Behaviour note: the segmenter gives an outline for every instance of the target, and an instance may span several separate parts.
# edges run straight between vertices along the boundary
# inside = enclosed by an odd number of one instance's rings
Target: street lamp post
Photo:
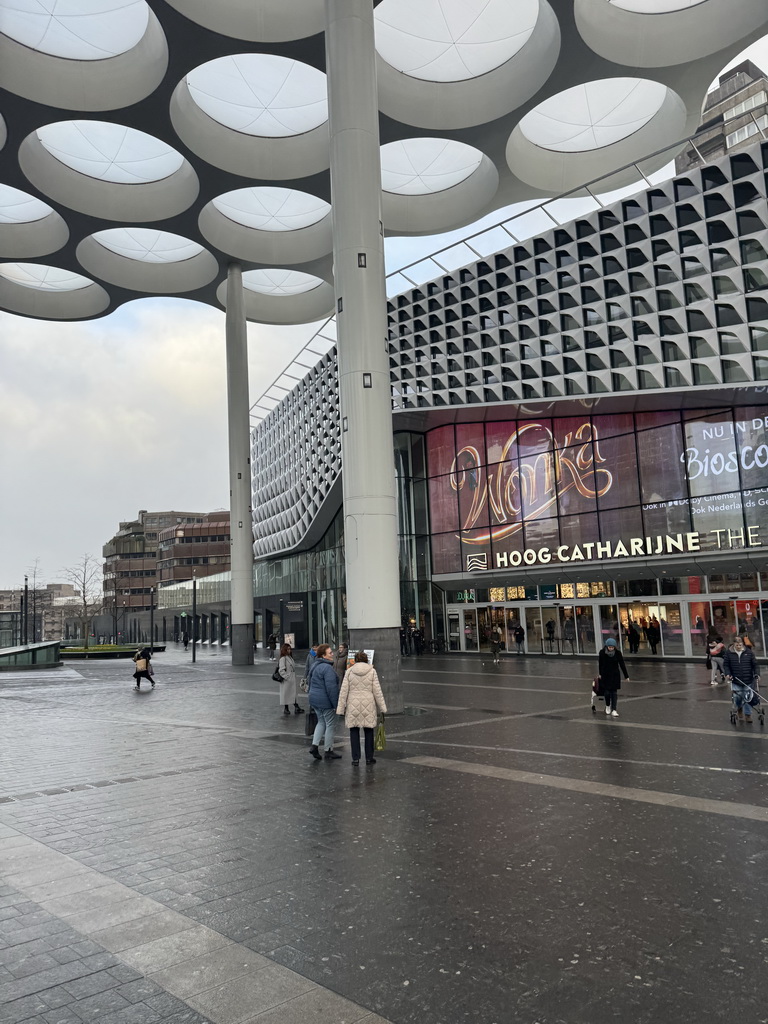
[[[23,626],[24,604],[24,597],[21,593],[19,600],[19,609],[18,632],[18,641],[20,647],[23,641]]]
[[[28,640],[28,578],[25,574],[24,579],[24,644],[27,645],[29,641]]]
[[[155,592],[154,588],[150,588],[150,651],[154,652],[154,598]]]
[[[283,599],[279,599],[279,627],[280,633],[279,646],[282,646],[285,641],[284,638],[284,629],[283,616],[284,604]]]
[[[192,662],[196,663],[197,624],[197,610],[196,587],[196,570],[193,568],[192,593]]]

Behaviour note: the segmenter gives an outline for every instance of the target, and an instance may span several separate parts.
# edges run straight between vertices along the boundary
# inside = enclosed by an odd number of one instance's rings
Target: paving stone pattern
[[[618,722],[589,712],[589,683],[595,667],[577,659],[506,658],[498,670],[473,658],[425,657],[405,660],[407,702],[415,713],[388,720],[389,746],[373,768],[352,768],[345,743],[341,762],[316,762],[308,757],[302,716],[282,717],[266,660],[245,670],[204,651],[195,666],[180,650],[156,656],[158,686],[137,694],[126,665],[85,663],[56,672],[0,675],[0,869],[0,1022],[172,1024],[387,1024],[589,1024],[727,1018],[750,1024],[768,1021],[768,933],[764,921],[768,730],[728,723],[728,693],[709,687],[703,666],[638,662],[621,692]]]

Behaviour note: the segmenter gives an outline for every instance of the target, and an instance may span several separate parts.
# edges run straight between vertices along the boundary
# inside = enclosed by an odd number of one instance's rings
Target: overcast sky
[[[114,534],[120,521],[134,519],[139,509],[205,511],[228,507],[224,313],[187,300],[145,299],[128,304],[110,316],[90,323],[64,324],[35,321],[0,313],[0,584],[2,588],[22,585],[25,571],[39,558],[42,583],[62,580],[61,569],[77,563],[85,551],[100,557],[102,545]],[[282,328],[249,325],[250,390],[252,402],[312,334],[308,327]],[[467,229],[430,239],[387,239],[389,268],[405,265],[471,232]],[[768,39],[748,48],[733,64],[749,57],[768,71]]]

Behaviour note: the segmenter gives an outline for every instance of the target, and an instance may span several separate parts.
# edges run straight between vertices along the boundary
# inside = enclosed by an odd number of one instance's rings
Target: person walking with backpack
[[[377,761],[374,757],[374,729],[377,723],[377,710],[386,715],[387,710],[377,673],[369,661],[365,651],[357,651],[354,663],[346,672],[343,680],[336,710],[337,715],[345,715],[345,721],[350,733],[350,743],[353,768],[358,766],[360,759],[360,728],[364,733],[365,758],[367,765],[372,765]]]
[[[316,760],[320,760],[319,745],[324,739],[326,760],[338,759],[342,756],[334,751],[333,747],[336,724],[336,708],[338,703],[340,683],[333,666],[330,645],[322,644],[317,647],[316,664],[312,667],[309,679],[309,704],[317,712],[318,722],[313,736],[310,753]]]
[[[723,670],[725,675],[731,682],[733,702],[737,710],[738,719],[752,722],[752,707],[747,701],[749,688],[758,690],[760,677],[755,656],[752,650],[745,646],[741,637],[737,636],[734,642],[723,655]]]
[[[297,683],[295,671],[295,665],[290,644],[285,644],[281,647],[280,655],[276,672],[280,679],[279,703],[284,707],[283,714],[290,716],[291,712],[289,704],[293,703],[295,715],[303,714],[304,710],[299,705],[297,701]]]
[[[605,714],[614,717],[618,717],[617,707],[618,691],[621,686],[621,675],[627,682],[629,678],[623,656],[617,647],[617,642],[612,636],[605,641],[605,645],[600,651],[598,657],[598,676],[599,686],[605,701]]]
[[[278,637],[274,633],[270,633],[268,637],[266,642],[266,646],[270,653],[269,658],[271,660],[275,660],[275,654],[277,646]]]

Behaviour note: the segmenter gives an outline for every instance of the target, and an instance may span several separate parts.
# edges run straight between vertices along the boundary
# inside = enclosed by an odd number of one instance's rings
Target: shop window
[[[710,593],[729,593],[735,595],[740,592],[752,592],[758,589],[757,573],[748,573],[740,574],[732,574],[710,575],[708,579]]]
[[[706,593],[706,577],[701,576],[672,577],[664,576],[659,579],[660,591],[662,595],[687,594],[699,594]]]
[[[657,592],[657,583],[656,579],[629,579],[627,580],[617,580],[615,584],[616,588],[616,595],[619,597],[637,597],[656,596]]]

